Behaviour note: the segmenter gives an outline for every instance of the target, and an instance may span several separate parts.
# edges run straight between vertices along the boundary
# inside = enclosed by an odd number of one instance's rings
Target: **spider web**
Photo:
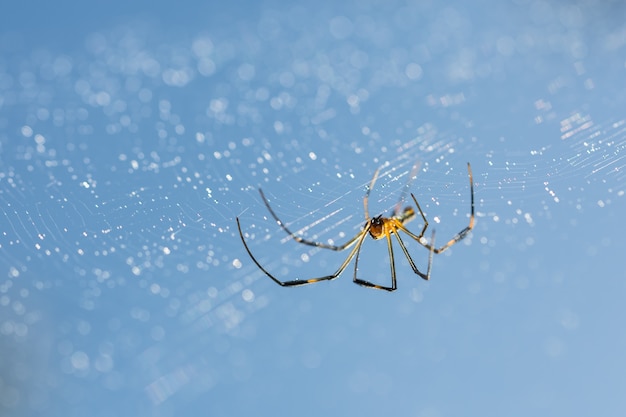
[[[86,49],[76,51],[48,48],[29,55],[7,47],[0,61],[0,205],[2,212],[0,243],[0,366],[3,410],[61,413],[96,390],[141,399],[134,412],[157,409],[166,414],[208,392],[228,396],[227,387],[273,374],[275,368],[319,370],[334,349],[351,339],[378,350],[363,334],[385,335],[386,321],[409,319],[428,336],[417,342],[407,336],[392,338],[409,370],[422,353],[435,364],[444,360],[437,325],[463,307],[478,316],[466,293],[516,304],[501,294],[538,285],[530,275],[543,268],[555,283],[566,280],[553,259],[536,249],[542,239],[546,248],[581,242],[590,254],[608,251],[618,238],[607,233],[588,243],[575,228],[591,215],[611,219],[624,206],[624,147],[623,90],[607,88],[621,81],[624,71],[591,64],[623,52],[623,22],[582,34],[575,9],[532,11],[520,18],[509,10],[491,10],[501,23],[484,31],[471,26],[472,16],[460,7],[442,10],[416,5],[398,10],[369,3],[357,10],[320,9],[313,20],[303,9],[264,12],[257,24],[238,31],[222,28],[209,35],[200,30],[180,33],[172,40],[150,25],[126,25],[85,36]],[[473,164],[478,225],[470,237],[434,260],[433,273],[449,300],[432,295],[434,311],[411,316],[418,303],[427,303],[431,285],[413,277],[397,246],[399,296],[392,301],[354,292],[349,265],[342,280],[300,293],[283,293],[256,268],[244,253],[233,218],[240,216],[249,245],[262,263],[279,277],[313,277],[333,272],[346,255],[296,244],[274,223],[256,191],[262,186],[276,213],[297,233],[310,239],[341,243],[357,233],[363,225],[363,195],[376,168],[381,171],[370,198],[370,215],[391,212],[405,189],[414,193],[442,242],[466,225],[470,209],[466,162]],[[546,333],[548,355],[559,356],[570,339],[554,329],[578,329],[576,309],[565,302],[556,313],[541,303],[534,314],[557,314],[559,324],[527,324]],[[355,394],[390,393],[391,377],[360,364],[337,379]],[[385,242],[367,242],[361,267],[385,284],[389,273]],[[329,331],[316,346],[315,335],[328,305],[338,306]],[[425,266],[428,251],[407,240],[419,268]],[[383,316],[370,322],[370,312],[354,307],[376,303]],[[272,304],[289,313],[289,319],[267,311]],[[471,340],[474,327],[460,329],[459,337]],[[258,354],[252,340],[273,346]],[[309,27],[311,21],[327,22],[323,29]],[[424,32],[415,34],[415,21],[423,22]],[[533,56],[533,71],[524,63]],[[271,334],[271,343],[258,334]],[[418,220],[407,226],[419,230]]]

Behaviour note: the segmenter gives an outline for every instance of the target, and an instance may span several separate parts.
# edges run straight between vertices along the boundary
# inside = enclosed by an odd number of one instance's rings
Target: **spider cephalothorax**
[[[385,222],[385,218],[380,215],[378,216],[373,218],[369,222],[369,233],[372,238],[376,240],[380,239],[380,238],[384,237]]]

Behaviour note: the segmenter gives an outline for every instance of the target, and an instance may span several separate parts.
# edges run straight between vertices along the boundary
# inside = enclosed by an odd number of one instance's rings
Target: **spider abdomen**
[[[398,221],[399,221],[403,224],[415,218],[415,211],[412,206],[407,206],[403,211],[403,212],[396,217]]]

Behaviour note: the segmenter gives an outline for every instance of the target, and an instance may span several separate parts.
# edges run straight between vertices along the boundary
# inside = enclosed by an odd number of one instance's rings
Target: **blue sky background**
[[[193,4],[133,3],[21,2],[0,7],[0,411],[19,416],[335,415],[480,416],[621,416],[626,406],[625,260],[626,28],[622,3],[534,1],[463,3],[400,2],[286,3],[276,1]],[[375,169],[382,167],[370,200],[370,214],[390,213],[417,163],[419,170],[410,185],[442,243],[466,225],[470,205],[466,162],[474,171],[477,223],[472,235],[435,259],[430,283],[416,277],[396,247],[398,290],[389,294],[353,285],[351,267],[337,280],[299,288],[280,288],[255,267],[241,245],[234,218],[239,215],[252,252],[280,279],[309,278],[332,273],[347,255],[297,245],[271,219],[256,189],[262,187],[279,217],[312,240],[343,242],[358,232],[364,223],[362,197]],[[367,240],[359,269],[372,281],[387,284],[390,279],[386,243]],[[426,267],[428,252],[414,242],[406,242],[419,267]]]

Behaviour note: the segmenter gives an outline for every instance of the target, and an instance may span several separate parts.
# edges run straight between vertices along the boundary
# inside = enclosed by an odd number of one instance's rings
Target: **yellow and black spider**
[[[374,185],[378,175],[378,169],[374,174],[363,200],[366,222],[362,230],[344,244],[338,246],[307,240],[290,231],[274,212],[261,189],[259,191],[264,202],[269,211],[280,227],[288,233],[296,242],[311,246],[338,251],[342,251],[354,245],[346,259],[333,274],[325,276],[303,280],[298,280],[281,281],[268,272],[257,260],[250,250],[244,238],[238,216],[236,220],[240,236],[246,250],[253,261],[268,277],[281,286],[297,286],[310,284],[337,278],[345,269],[356,254],[353,282],[359,285],[376,289],[390,291],[396,290],[396,277],[394,257],[391,235],[395,236],[414,273],[427,281],[430,277],[431,266],[433,254],[439,254],[461,240],[473,229],[475,220],[474,204],[473,178],[470,164],[467,163],[470,185],[471,205],[469,225],[458,233],[444,245],[438,248],[434,246],[435,233],[433,231],[430,243],[423,242],[422,238],[429,224],[415,196],[411,193],[412,198],[424,222],[424,225],[419,235],[412,233],[403,225],[415,217],[415,209],[408,205],[401,213],[399,203],[395,208],[391,217],[378,216],[369,218],[368,201],[370,192]],[[391,287],[375,284],[357,277],[359,254],[363,243],[368,233],[375,240],[386,238],[390,261],[391,273]],[[420,272],[411,257],[398,232],[402,232],[429,250],[429,259],[426,273]]]

